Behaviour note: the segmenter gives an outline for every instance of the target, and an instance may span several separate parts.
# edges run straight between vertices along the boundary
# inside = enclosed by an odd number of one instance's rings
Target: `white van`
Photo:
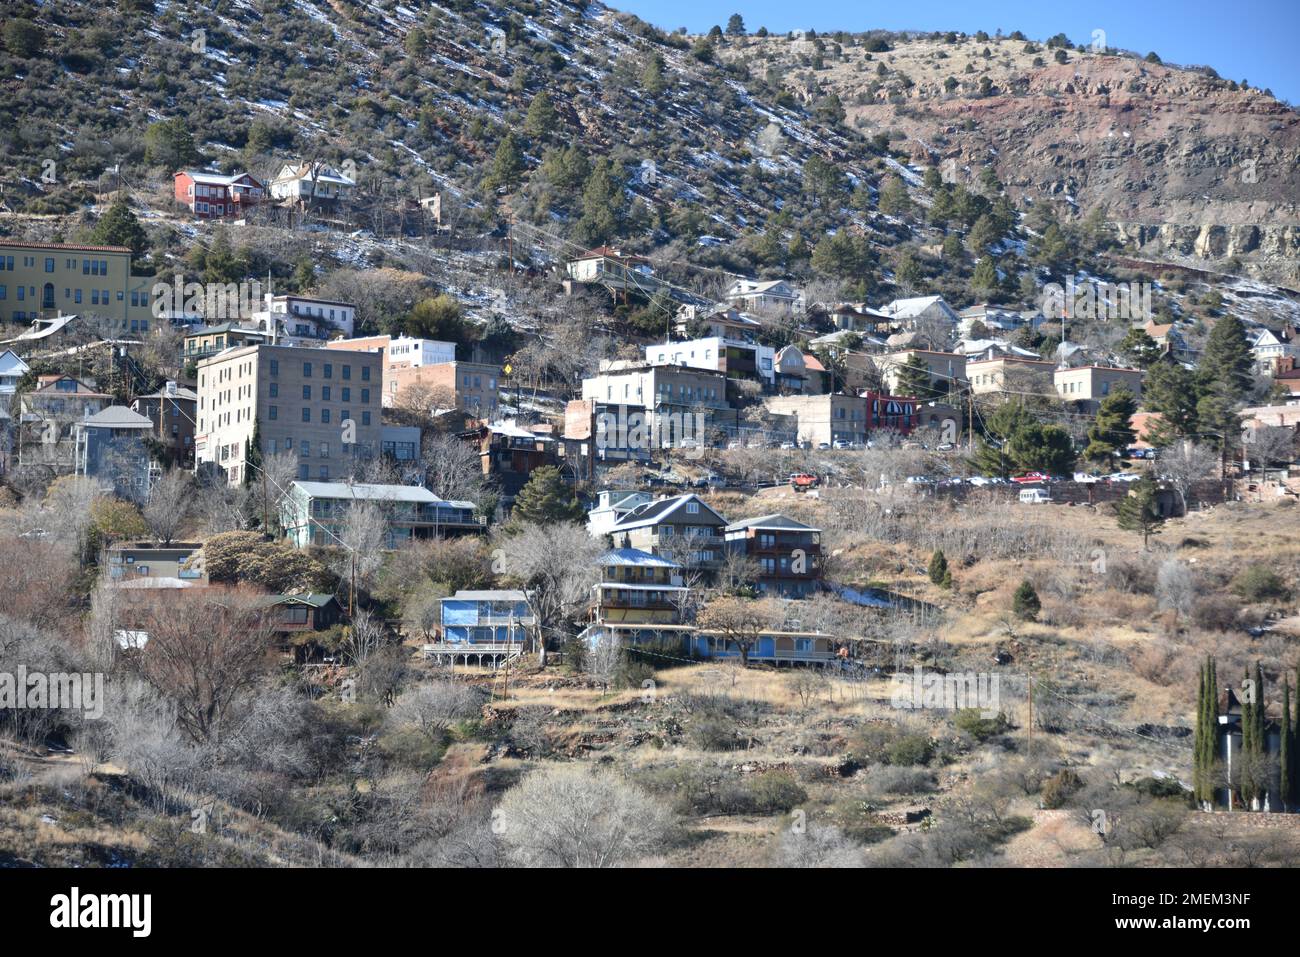
[[[1051,503],[1051,498],[1050,493],[1047,489],[1039,488],[1032,488],[1030,489],[1022,489],[1019,493],[1019,499],[1022,504],[1030,504]]]

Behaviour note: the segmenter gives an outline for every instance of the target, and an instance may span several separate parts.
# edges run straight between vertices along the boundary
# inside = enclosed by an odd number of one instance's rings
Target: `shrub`
[[[954,719],[954,725],[960,730],[981,742],[993,737],[1007,732],[1010,728],[1010,723],[1006,715],[1000,712],[994,718],[983,717],[980,710],[975,708],[959,709]]]
[[[911,733],[897,739],[888,746],[885,752],[886,761],[891,765],[904,767],[927,764],[933,755],[933,744],[928,735],[917,733]]]
[[[1064,806],[1070,797],[1083,788],[1083,781],[1076,772],[1071,769],[1064,769],[1056,773],[1044,783],[1041,793],[1044,807],[1050,809],[1058,809]]]
[[[1246,568],[1233,579],[1232,590],[1247,601],[1262,602],[1286,599],[1290,592],[1281,576],[1263,564],[1255,564]]]
[[[1219,631],[1228,631],[1237,627],[1240,607],[1237,601],[1227,595],[1209,595],[1194,602],[1192,614],[1193,620],[1198,627],[1208,630]]]

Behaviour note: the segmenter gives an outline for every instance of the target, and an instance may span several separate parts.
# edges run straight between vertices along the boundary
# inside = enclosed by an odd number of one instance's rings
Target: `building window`
[[[302,390],[302,397],[304,401],[311,401],[311,385],[303,385]]]
[[[302,412],[302,422],[307,423],[311,422],[311,411],[309,407],[303,407]]]
[[[325,402],[330,401],[331,395],[331,391],[329,386],[323,386],[321,392],[321,401]]]
[[[362,411],[362,426],[369,426],[371,423],[371,413],[368,411]]]
[[[321,411],[321,416],[320,420],[322,424],[330,424],[330,410],[327,408],[322,408]]]
[[[344,387],[341,391],[341,401],[346,402],[350,402],[350,388]]]
[[[361,377],[362,381],[370,381],[370,366],[362,366],[361,369]]]
[[[44,264],[44,271],[47,273],[53,273],[55,266],[55,258],[46,258]]]
[[[312,375],[312,364],[309,362],[303,362],[303,378],[310,378]]]
[[[342,368],[342,378],[345,380],[350,380],[351,376],[351,365],[343,365]]]
[[[278,406],[273,405],[269,406],[268,415],[269,419],[273,421],[278,419]]]

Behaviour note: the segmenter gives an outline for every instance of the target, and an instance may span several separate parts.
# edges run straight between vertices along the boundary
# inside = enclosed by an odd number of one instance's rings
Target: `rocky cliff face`
[[[895,129],[910,139],[914,159],[944,164],[958,176],[972,177],[990,163],[1014,194],[1064,202],[1083,214],[1099,206],[1125,242],[1145,255],[1204,261],[1223,269],[1236,257],[1246,272],[1293,284],[1300,276],[1300,113],[1263,91],[1241,88],[1207,74],[1124,56],[1066,51],[1066,63],[1056,63],[1054,50],[1007,39],[946,41],[936,37],[892,40],[893,50],[870,54],[861,46],[822,41],[820,70],[812,43],[782,38],[755,40],[727,52],[760,72],[775,64],[783,72],[782,83],[804,100],[837,92],[849,115],[846,121],[868,135]]]

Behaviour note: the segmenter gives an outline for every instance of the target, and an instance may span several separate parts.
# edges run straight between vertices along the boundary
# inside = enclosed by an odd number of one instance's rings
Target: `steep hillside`
[[[1294,284],[1300,270],[1300,114],[1268,93],[1215,77],[1212,71],[1182,69],[1134,56],[1051,47],[1022,39],[934,34],[852,37],[835,34],[812,39],[781,37],[731,39],[722,49],[723,59],[747,65],[807,103],[834,92],[844,105],[850,123],[868,135],[890,130],[903,135],[914,161],[949,165],[961,179],[972,180],[989,163],[1016,197],[1061,199],[1085,212],[1099,207],[1129,245],[1146,256],[1192,261],[1222,270],[1236,256],[1256,275]]]

